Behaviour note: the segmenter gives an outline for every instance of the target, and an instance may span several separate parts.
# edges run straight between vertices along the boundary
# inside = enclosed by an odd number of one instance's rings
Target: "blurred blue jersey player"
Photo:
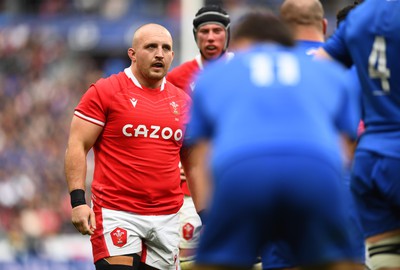
[[[350,12],[344,23],[340,25],[339,29],[327,42],[318,54],[332,57],[347,65],[356,64],[363,91],[362,99],[363,117],[365,129],[357,147],[352,175],[351,188],[357,199],[357,205],[359,209],[370,258],[373,269],[400,269],[400,59],[400,0],[366,0]]]
[[[196,257],[196,269],[249,269],[258,255],[263,253],[266,245],[281,241],[293,251],[294,260],[301,266],[312,266],[322,269],[360,269],[356,262],[357,256],[346,228],[349,224],[346,211],[346,194],[342,179],[344,169],[339,135],[343,134],[355,140],[358,121],[357,101],[351,98],[341,67],[326,61],[312,61],[304,52],[293,47],[294,41],[289,31],[277,17],[267,12],[252,12],[240,20],[233,33],[233,47],[250,46],[238,53],[229,63],[214,63],[199,76],[193,98],[192,117],[187,133],[186,143],[194,146],[193,155],[204,178],[190,178],[189,183],[197,211],[207,208],[208,216]],[[210,203],[203,200],[207,193],[208,175],[212,180],[212,197]]]
[[[292,32],[296,41],[298,48],[311,57],[313,57],[316,52],[324,43],[328,23],[324,15],[324,10],[320,0],[284,0],[280,8],[280,16],[284,22],[288,25]],[[350,143],[349,148],[349,153],[345,153],[345,158],[348,168],[345,172],[344,183],[349,193],[348,214],[351,223],[348,229],[351,235],[354,246],[357,251],[359,264],[365,264],[365,247],[363,239],[362,230],[358,214],[356,211],[354,203],[351,197],[349,183],[350,177],[349,172],[355,145],[355,141]],[[281,241],[272,245],[262,256],[262,269],[266,270],[279,269],[286,269],[295,267],[297,264],[294,260],[291,251],[286,244]],[[347,73],[349,84],[352,84],[351,89],[351,94],[355,94],[357,98],[360,94],[361,89],[356,71],[353,66]],[[347,6],[338,12],[337,20],[343,20],[348,12],[355,4]]]

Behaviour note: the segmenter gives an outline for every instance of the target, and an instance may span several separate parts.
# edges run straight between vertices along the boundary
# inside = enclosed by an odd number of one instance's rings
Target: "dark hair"
[[[336,17],[337,21],[336,22],[336,26],[339,27],[340,23],[345,20],[350,11],[355,8],[355,7],[363,2],[363,0],[357,0],[359,1],[354,1],[354,3],[352,4],[350,4],[344,7],[337,12]]]
[[[271,11],[267,10],[253,10],[242,16],[235,25],[232,34],[232,40],[236,40],[244,38],[252,40],[258,42],[275,42],[285,46],[295,46],[295,41],[290,30],[286,24],[278,17]]]
[[[223,52],[224,50],[225,52],[229,44],[230,36],[230,17],[226,11],[219,6],[215,5],[209,5],[203,7],[199,9],[195,16],[193,20],[193,34],[197,43],[197,37],[196,35],[198,28],[207,23],[212,23],[219,24],[225,28],[227,35],[225,44]]]

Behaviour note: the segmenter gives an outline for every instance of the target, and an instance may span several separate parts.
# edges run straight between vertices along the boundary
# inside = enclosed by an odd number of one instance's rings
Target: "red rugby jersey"
[[[164,80],[162,86],[158,89],[149,89],[141,86],[132,73],[130,69],[126,67],[125,71],[98,81],[89,88],[82,98],[75,111],[75,115],[85,120],[104,127],[93,148],[95,156],[95,167],[92,186],[92,199],[101,206],[106,208],[127,211],[145,215],[161,215],[177,213],[183,203],[183,195],[180,187],[179,152],[182,144],[190,106],[190,97],[178,88]]]
[[[176,67],[169,72],[167,76],[167,81],[171,82],[174,85],[184,90],[187,94],[191,95],[194,88],[195,77],[199,71],[203,68],[200,55],[192,60],[186,62]]]

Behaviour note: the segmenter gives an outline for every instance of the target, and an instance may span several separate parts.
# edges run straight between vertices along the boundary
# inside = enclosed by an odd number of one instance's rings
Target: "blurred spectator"
[[[37,240],[50,235],[68,232],[74,228],[71,223],[64,203],[69,200],[65,193],[65,179],[63,173],[63,157],[69,126],[69,119],[82,93],[82,89],[86,89],[91,82],[98,79],[102,74],[93,57],[77,54],[70,51],[58,36],[46,34],[40,31],[29,33],[17,42],[11,42],[1,48],[0,81],[0,192],[0,236],[7,236],[17,253],[22,256],[23,251],[34,253],[40,252]],[[12,33],[13,29],[7,31]]]

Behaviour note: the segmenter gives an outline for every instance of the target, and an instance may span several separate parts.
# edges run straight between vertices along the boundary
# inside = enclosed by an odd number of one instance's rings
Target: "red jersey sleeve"
[[[75,110],[75,115],[85,120],[101,126],[105,125],[108,113],[108,109],[113,99],[114,92],[110,91],[107,91],[107,89],[113,88],[118,81],[114,75],[107,79],[101,79],[94,84],[92,84],[83,96],[80,102]]]

